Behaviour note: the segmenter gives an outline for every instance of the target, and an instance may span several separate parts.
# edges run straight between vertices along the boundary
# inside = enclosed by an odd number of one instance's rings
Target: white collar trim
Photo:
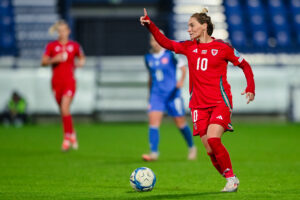
[[[162,57],[162,56],[165,52],[166,50],[165,49],[161,49],[161,51],[157,53],[153,53],[153,57],[157,59],[161,57]]]

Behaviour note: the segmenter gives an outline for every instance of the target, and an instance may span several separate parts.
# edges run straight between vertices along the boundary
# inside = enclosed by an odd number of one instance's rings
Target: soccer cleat
[[[71,142],[69,140],[65,139],[64,138],[62,145],[62,151],[65,152],[69,150],[71,146]]]
[[[197,156],[197,150],[196,146],[194,146],[190,148],[189,147],[188,160],[196,160]]]
[[[151,152],[150,154],[143,154],[142,157],[143,160],[148,162],[155,161],[158,159],[158,153]]]
[[[71,146],[74,150],[78,150],[78,146],[79,148],[77,139],[76,134],[77,133],[73,133],[70,137],[69,142],[70,140]]]
[[[225,192],[236,192],[238,188],[239,183],[240,183],[238,178],[236,176],[232,176],[234,177],[226,178],[227,180],[227,182],[224,188],[222,188],[224,189],[220,191]]]

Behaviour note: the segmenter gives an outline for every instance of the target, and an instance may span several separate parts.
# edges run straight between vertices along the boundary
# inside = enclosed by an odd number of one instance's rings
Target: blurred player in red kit
[[[85,56],[80,46],[77,42],[70,40],[69,37],[71,31],[67,23],[63,20],[58,20],[54,25],[50,27],[49,32],[51,33],[58,32],[58,39],[54,41],[49,42],[46,47],[44,54],[41,61],[42,66],[52,65],[52,88],[54,96],[59,107],[62,119],[64,132],[64,139],[62,145],[62,151],[68,151],[71,147],[74,149],[78,149],[78,144],[75,131],[73,126],[72,117],[70,113],[70,106],[74,97],[76,89],[76,81],[74,75],[74,71],[76,67],[82,67],[85,63]]]
[[[233,170],[229,154],[220,139],[225,131],[234,131],[231,123],[232,101],[232,97],[230,85],[227,81],[227,65],[229,61],[243,70],[247,81],[247,86],[245,90],[242,94],[246,94],[247,103],[254,100],[255,92],[255,87],[254,78],[251,67],[245,59],[233,47],[221,40],[216,39],[211,36],[213,32],[213,25],[210,18],[207,14],[207,10],[205,7],[201,13],[194,13],[190,18],[188,22],[188,30],[191,40],[180,42],[173,41],[164,36],[150,19],[145,8],[144,10],[144,16],[140,17],[140,21],[142,25],[146,26],[160,45],[165,48],[184,55],[188,58],[189,75],[190,104],[192,119],[194,124],[193,131],[193,135],[199,135],[204,146],[214,166],[218,171],[222,175],[226,178],[227,182],[225,186],[222,190],[224,192],[234,192],[238,190],[239,181],[233,172]]]

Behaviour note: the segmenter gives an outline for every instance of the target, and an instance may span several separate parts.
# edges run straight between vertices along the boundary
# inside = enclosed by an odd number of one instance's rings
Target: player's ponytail
[[[213,32],[214,28],[213,23],[212,25],[211,17],[207,15],[208,11],[208,9],[207,8],[203,8],[200,13],[195,13],[190,17],[194,17],[200,24],[202,24],[206,23],[207,25],[207,31],[208,35],[210,35],[211,36]]]
[[[203,8],[200,13],[204,13],[204,14],[208,13],[208,9],[207,8]]]
[[[64,20],[59,20],[53,24],[49,29],[49,31],[48,29],[49,34],[53,35],[58,29],[58,26],[63,25],[67,25],[65,26],[69,27],[66,21]]]

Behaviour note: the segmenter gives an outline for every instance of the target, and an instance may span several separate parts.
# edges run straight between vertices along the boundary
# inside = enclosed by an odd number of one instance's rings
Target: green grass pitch
[[[126,200],[137,199],[151,200],[160,199],[201,199],[206,200],[215,199],[246,200],[250,199],[261,200],[272,199],[285,200],[300,199],[300,124],[254,124],[239,123],[235,125],[235,132],[227,134],[223,137],[223,141],[231,155],[234,169],[240,180],[241,184],[237,193],[225,193],[218,192],[225,186],[225,181],[212,166],[202,146],[198,137],[194,137],[199,153],[197,161],[186,161],[187,149],[182,137],[172,122],[164,122],[161,128],[160,161],[152,163],[146,163],[141,160],[141,154],[147,152],[148,148],[147,123],[120,123],[76,124],[79,140],[79,150],[65,153],[60,152],[60,146],[62,141],[61,126],[57,124],[29,126],[20,129],[0,127],[0,199],[8,200],[13,199],[86,199]],[[129,176],[134,169],[143,166],[151,168],[157,176],[157,182],[153,191],[141,193],[133,191],[129,183]]]

